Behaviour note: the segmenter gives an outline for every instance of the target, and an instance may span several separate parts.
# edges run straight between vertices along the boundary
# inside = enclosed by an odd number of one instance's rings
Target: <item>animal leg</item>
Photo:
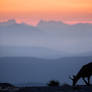
[[[86,85],[89,85],[87,81],[86,82],[85,78],[82,78]]]
[[[88,78],[88,85],[90,85],[90,75]]]

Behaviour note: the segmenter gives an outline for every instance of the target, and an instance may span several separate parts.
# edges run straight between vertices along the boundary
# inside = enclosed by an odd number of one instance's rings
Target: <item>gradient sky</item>
[[[35,24],[40,20],[45,20],[49,21],[47,20],[63,21],[69,23],[67,22],[72,23],[83,22],[83,23],[87,22],[88,23],[92,23],[92,0],[0,0],[0,21],[5,21],[9,19],[14,19],[12,18],[16,19],[17,22],[24,22],[29,24],[32,23],[30,24]]]

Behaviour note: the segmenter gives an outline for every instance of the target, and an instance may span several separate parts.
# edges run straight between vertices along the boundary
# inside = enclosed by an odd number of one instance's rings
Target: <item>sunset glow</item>
[[[52,20],[59,21],[63,21],[67,23],[79,23],[77,22],[86,23],[92,23],[92,0],[0,0],[0,19],[1,23],[3,21],[7,21],[9,19],[14,19],[18,22],[24,22],[28,24],[33,24],[33,25],[37,24],[40,20],[48,20],[46,21]]]

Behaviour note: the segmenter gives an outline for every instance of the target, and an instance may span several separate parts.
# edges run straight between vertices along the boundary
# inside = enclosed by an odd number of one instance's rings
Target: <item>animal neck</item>
[[[76,83],[77,83],[81,76],[78,74],[77,74],[75,78]]]

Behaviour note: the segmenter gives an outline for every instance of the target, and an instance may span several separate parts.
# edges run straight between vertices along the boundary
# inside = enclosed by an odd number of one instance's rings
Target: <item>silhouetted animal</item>
[[[73,76],[73,78],[70,77],[71,80],[72,78],[73,84],[71,85],[75,86],[79,79],[82,78],[85,83],[85,84],[89,86],[90,84],[90,78],[92,74],[92,63],[87,63],[89,64],[84,65],[77,74],[76,76]],[[84,79],[87,78],[87,80]]]

